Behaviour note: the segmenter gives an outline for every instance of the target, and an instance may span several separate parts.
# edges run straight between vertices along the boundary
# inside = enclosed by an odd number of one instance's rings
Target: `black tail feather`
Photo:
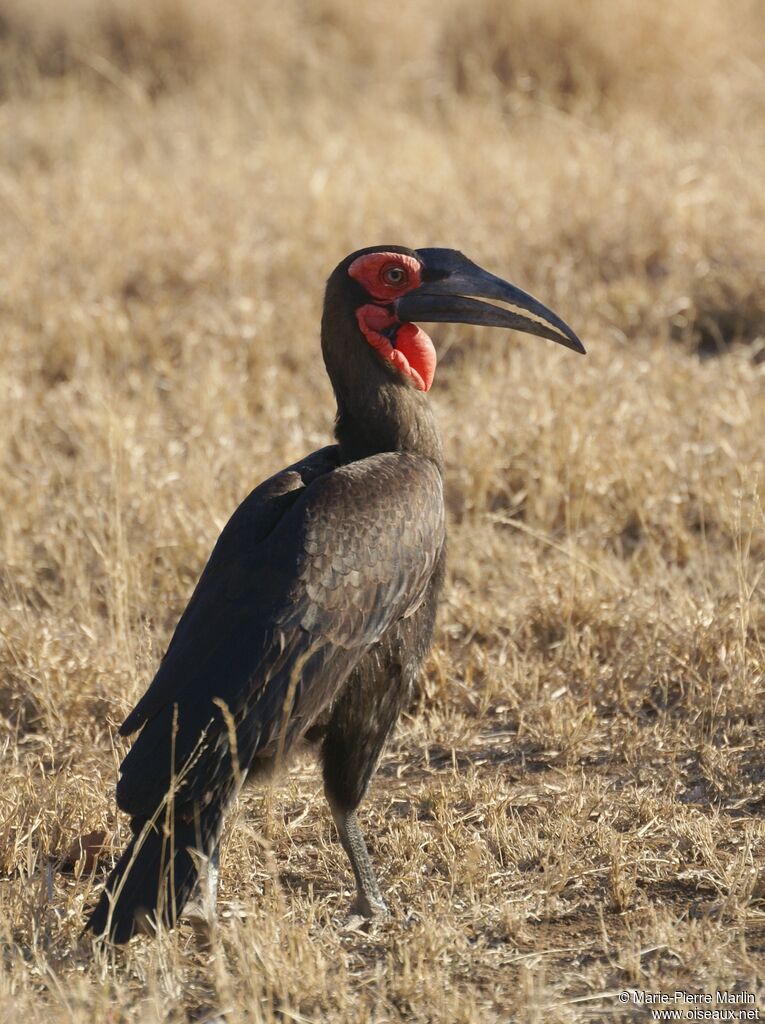
[[[204,816],[209,820],[189,822],[175,820],[171,829],[165,830],[163,823],[134,820],[132,824],[136,833],[108,878],[104,891],[84,928],[119,945],[146,929],[146,922],[171,928],[175,925],[197,882],[200,852],[208,856],[217,842],[217,828],[221,815],[208,808]]]

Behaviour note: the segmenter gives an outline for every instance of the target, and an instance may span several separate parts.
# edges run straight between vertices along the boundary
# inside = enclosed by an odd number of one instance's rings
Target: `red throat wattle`
[[[372,303],[359,308],[356,312],[359,327],[370,345],[401,374],[409,378],[417,389],[426,392],[430,389],[434,378],[437,359],[435,349],[429,336],[414,323],[402,323],[384,307]]]

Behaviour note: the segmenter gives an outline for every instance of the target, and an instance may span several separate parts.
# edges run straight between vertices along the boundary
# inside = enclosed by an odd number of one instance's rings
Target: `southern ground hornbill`
[[[357,882],[356,910],[368,917],[385,908],[355,814],[389,733],[406,702],[430,645],[445,565],[445,521],[442,448],[428,397],[437,358],[432,341],[414,322],[457,322],[514,328],[585,351],[572,329],[541,303],[452,250],[380,246],[346,256],[328,279],[321,329],[322,352],[337,400],[336,444],[317,451],[259,485],[234,513],[216,544],[150,687],[121,726],[123,736],[141,730],[122,764],[116,795],[119,807],[132,816],[133,838],[112,872],[87,927],[119,943],[143,928],[175,923],[205,870],[207,910],[214,906],[218,848],[224,813],[246,777],[257,778],[279,763],[301,736],[320,742],[326,796]]]

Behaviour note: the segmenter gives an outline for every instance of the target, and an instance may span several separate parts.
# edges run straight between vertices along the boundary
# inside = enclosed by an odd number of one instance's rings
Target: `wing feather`
[[[306,729],[337,692],[359,659],[398,621],[414,612],[423,600],[444,543],[445,529],[441,475],[430,460],[403,453],[385,453],[338,467],[336,449],[324,449],[262,485],[237,510],[218,541],[149,690],[123,724],[123,733],[145,726],[122,764],[117,802],[132,815],[152,813],[170,787],[171,777],[186,766],[178,799],[191,802],[231,792],[233,777],[246,772],[254,756],[288,744]],[[221,705],[225,706],[235,725],[238,766],[233,766],[229,730]]]

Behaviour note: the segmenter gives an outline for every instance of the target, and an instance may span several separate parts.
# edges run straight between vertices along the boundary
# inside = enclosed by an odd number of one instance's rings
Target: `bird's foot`
[[[383,919],[390,916],[390,912],[385,902],[379,894],[367,894],[362,892],[358,892],[356,898],[352,904],[350,910],[351,916],[358,916],[367,920],[376,919]]]
[[[219,870],[219,848],[215,847],[210,857],[199,856],[199,876],[193,892],[183,911],[183,918],[189,921],[198,937],[210,936],[217,922],[217,897]]]
[[[189,901],[186,905],[183,911],[182,917],[191,923],[196,927],[199,923],[205,923],[210,927],[217,919],[217,915],[215,907],[210,905],[207,901],[195,898]]]
[[[201,952],[212,952],[215,942],[216,928],[218,923],[215,908],[210,906],[204,901],[194,899],[184,907],[183,919],[191,926],[196,946]]]
[[[349,915],[342,925],[342,931],[353,933],[375,931],[382,924],[390,919],[390,913],[385,903],[381,899],[372,901],[366,897],[359,895],[351,905]]]

